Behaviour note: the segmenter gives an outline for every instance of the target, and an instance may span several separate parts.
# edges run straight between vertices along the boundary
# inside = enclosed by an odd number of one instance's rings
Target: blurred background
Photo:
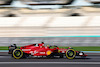
[[[57,17],[61,17],[76,16],[96,16],[94,15],[98,16],[100,15],[99,10],[100,12],[99,6],[100,8],[100,1],[98,0],[0,0],[0,16],[3,17],[35,17],[39,16],[43,17],[46,16]]]
[[[99,37],[100,33],[100,0],[0,0],[0,37],[0,43],[3,45],[5,45],[13,43],[22,43],[19,45],[24,45],[26,44],[44,41],[47,43],[59,44],[59,43],[64,45],[68,44],[69,45],[75,46],[75,44],[79,47],[81,43],[81,46],[100,46],[100,35]],[[47,39],[46,38],[47,36],[52,37]],[[29,37],[33,37],[32,39]],[[62,38],[59,37],[63,36],[62,37]],[[67,39],[65,38],[66,36],[67,38]],[[70,37],[71,35],[71,39]],[[35,37],[37,38],[34,38]],[[39,37],[41,38],[38,38]],[[57,38],[58,37],[60,38]],[[85,38],[82,38],[83,37]]]

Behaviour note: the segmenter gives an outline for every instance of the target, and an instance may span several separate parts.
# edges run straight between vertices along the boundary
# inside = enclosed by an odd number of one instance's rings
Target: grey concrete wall
[[[52,45],[65,46],[100,46],[100,37],[0,37],[0,46],[9,46],[11,44],[15,44],[15,42],[18,46],[22,46],[35,43],[41,43],[42,41],[45,42],[46,45]]]

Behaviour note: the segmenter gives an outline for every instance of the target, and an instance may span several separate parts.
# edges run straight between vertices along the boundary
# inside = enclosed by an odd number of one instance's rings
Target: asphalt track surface
[[[8,55],[9,56],[5,56],[1,55],[0,58],[0,67],[4,67],[2,66],[7,67],[100,67],[100,55],[90,55],[86,58],[85,59],[83,58],[78,57],[74,59],[70,60],[65,58],[59,58],[57,57],[53,58],[39,57],[31,57],[24,59],[15,59]]]
[[[100,67],[100,65],[93,65],[89,64],[91,65],[78,64],[79,65],[73,64],[74,65],[68,64],[5,64],[7,65],[1,64],[0,66],[3,67]]]
[[[100,62],[100,55],[96,55],[92,56],[94,55],[90,55],[85,58],[77,57],[74,59],[72,59],[70,60],[64,57],[64,58],[55,57],[55,58],[39,57],[34,57],[30,56],[29,58],[23,59],[16,59],[12,58],[9,54],[8,56],[0,56],[0,62]]]

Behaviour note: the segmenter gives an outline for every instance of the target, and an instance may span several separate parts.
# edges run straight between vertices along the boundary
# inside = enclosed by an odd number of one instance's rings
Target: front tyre
[[[74,59],[76,55],[76,51],[73,49],[68,49],[66,52],[66,57],[69,59]]]
[[[12,54],[15,59],[19,59],[23,57],[23,51],[20,49],[16,49],[12,52],[14,53]]]

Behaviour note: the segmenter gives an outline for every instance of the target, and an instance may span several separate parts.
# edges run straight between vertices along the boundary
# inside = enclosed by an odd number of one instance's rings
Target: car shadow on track
[[[43,57],[30,57],[28,58],[24,58],[27,59],[68,59],[66,57],[62,58],[56,57],[51,58]],[[73,58],[76,59],[92,59],[90,58]]]

